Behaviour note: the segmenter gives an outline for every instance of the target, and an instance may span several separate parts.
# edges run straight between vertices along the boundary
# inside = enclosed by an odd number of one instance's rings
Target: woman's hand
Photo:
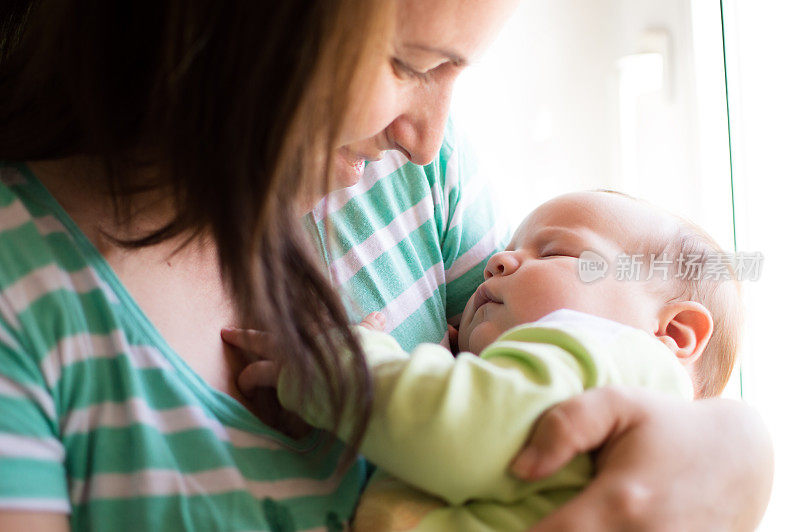
[[[750,407],[730,400],[710,399],[688,403],[638,389],[597,388],[555,406],[539,418],[529,441],[512,466],[513,473],[528,480],[542,478],[559,469],[578,453],[599,449],[596,455],[596,476],[587,488],[572,500],[539,523],[533,530],[537,532],[572,530],[662,530],[667,531],[754,530],[763,515],[771,490],[773,467],[772,445],[763,423]]]

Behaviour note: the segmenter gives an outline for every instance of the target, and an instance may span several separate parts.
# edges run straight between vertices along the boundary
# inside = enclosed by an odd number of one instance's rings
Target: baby
[[[359,504],[354,524],[355,530],[527,530],[537,521],[576,494],[591,479],[592,463],[584,454],[550,477],[538,482],[522,482],[508,472],[508,466],[523,444],[536,418],[550,406],[592,387],[616,384],[645,387],[687,398],[719,395],[731,374],[742,320],[737,284],[723,276],[705,276],[703,270],[722,251],[703,231],[646,203],[612,192],[583,192],[558,197],[537,208],[520,226],[507,249],[491,257],[485,271],[485,280],[470,299],[462,315],[457,343],[463,352],[456,357],[439,345],[423,344],[407,355],[390,336],[364,327],[358,327],[375,388],[374,405],[361,453],[378,467]],[[277,385],[280,402],[316,427],[331,429],[332,414],[323,398],[300,396],[289,372],[279,369],[269,384]],[[579,264],[583,253],[609,268],[591,283],[581,279]],[[628,257],[641,268],[639,279],[627,279],[612,267],[615,257]],[[244,346],[235,332],[226,336],[227,341]],[[350,429],[346,421],[338,431],[345,438]],[[693,271],[683,271],[690,256]]]
[[[495,254],[490,260],[485,271],[486,282],[477,289],[462,314],[458,342],[460,350],[479,353],[503,332],[517,325],[535,321],[558,309],[570,309],[605,318],[645,331],[666,345],[692,378],[696,397],[712,397],[721,393],[733,369],[743,317],[738,283],[733,280],[732,266],[714,261],[725,252],[703,230],[693,224],[662,211],[650,204],[612,190],[568,194],[549,201],[539,207],[520,225],[506,251]],[[577,270],[578,257],[585,251],[602,256],[610,269],[604,278],[588,283],[582,281]],[[614,257],[630,257],[628,272],[621,268],[624,280],[613,269]],[[640,275],[632,280],[627,278],[639,256]],[[718,276],[705,269],[713,265],[724,270]]]

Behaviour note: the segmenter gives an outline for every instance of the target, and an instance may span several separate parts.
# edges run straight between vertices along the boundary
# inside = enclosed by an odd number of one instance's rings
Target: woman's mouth
[[[357,184],[363,176],[366,164],[366,159],[356,154],[345,147],[342,147],[337,150],[334,162],[334,182],[335,188],[344,188]]]

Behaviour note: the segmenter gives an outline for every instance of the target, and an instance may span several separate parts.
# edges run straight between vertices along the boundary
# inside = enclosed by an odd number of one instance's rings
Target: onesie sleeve
[[[490,177],[480,163],[475,151],[464,136],[457,134],[452,122],[448,122],[443,145],[439,155],[439,183],[443,212],[440,231],[442,255],[445,271],[446,293],[446,309],[448,321],[456,324],[469,298],[483,280],[483,273],[488,257],[505,248],[510,236],[505,223],[497,215],[490,182]]]
[[[490,499],[503,503],[519,500],[521,494],[542,487],[515,479],[507,471],[513,458],[523,445],[537,417],[550,406],[593,387],[610,384],[625,384],[645,386],[682,395],[691,390],[691,384],[667,348],[643,332],[626,327],[614,332],[563,320],[524,325],[509,331],[484,350],[480,357],[465,352],[456,357],[438,344],[422,344],[409,355],[390,347],[386,335],[364,330],[360,332],[373,378],[375,391],[372,415],[360,452],[379,467],[405,482],[456,505],[475,499]],[[314,414],[325,410],[318,405],[303,415],[313,424],[325,426]],[[585,479],[591,471],[585,466],[581,471],[572,472]],[[562,478],[555,483],[580,483],[579,479],[566,480]],[[282,402],[288,397],[279,390]]]
[[[374,411],[361,452],[371,461],[389,473],[414,486],[444,499],[450,504],[461,504],[471,499],[486,498],[501,501],[515,499],[522,484],[506,473],[509,464],[524,442],[539,414],[555,403],[583,391],[594,372],[593,361],[554,345],[538,344],[509,345],[495,348],[495,357],[486,359],[465,352],[455,358],[445,349],[437,345],[424,344],[413,351],[406,361],[387,364],[374,368],[375,390]]]

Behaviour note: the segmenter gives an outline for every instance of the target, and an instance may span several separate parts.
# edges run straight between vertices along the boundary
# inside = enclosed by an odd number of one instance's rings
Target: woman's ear
[[[673,351],[682,364],[692,364],[698,359],[705,349],[713,331],[713,319],[707,308],[701,304],[693,301],[680,301],[666,304],[658,314],[658,329],[655,334],[657,338]]]

